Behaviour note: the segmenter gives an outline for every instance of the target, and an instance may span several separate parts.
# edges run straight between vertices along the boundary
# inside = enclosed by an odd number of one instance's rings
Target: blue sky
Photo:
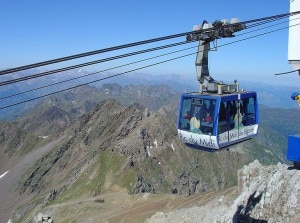
[[[28,0],[24,1],[8,0],[0,0],[0,69],[4,69],[85,52],[133,42],[158,37],[191,31],[194,24],[201,24],[203,20],[212,21],[237,17],[244,21],[289,12],[289,0],[254,0],[250,1],[234,0],[228,1],[218,0],[214,1],[180,0],[175,1],[165,0],[111,0],[107,1],[93,0]],[[292,74],[278,77],[273,75],[275,73],[288,71],[292,70],[287,61],[287,47],[288,29],[272,34],[220,48],[215,52],[210,52],[210,72],[215,79],[230,80],[236,79],[244,81],[264,82],[274,85],[286,85],[299,86],[300,78],[296,74]],[[190,57],[161,65],[141,71],[141,73],[162,75],[167,74],[179,74],[196,79],[194,64],[195,56]],[[219,45],[233,41],[234,39],[220,40]],[[92,69],[103,69],[100,66]],[[184,41],[183,37],[177,41]],[[287,26],[287,23],[279,27]]]

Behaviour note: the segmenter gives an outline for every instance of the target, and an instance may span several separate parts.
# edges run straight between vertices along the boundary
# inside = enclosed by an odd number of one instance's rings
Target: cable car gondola
[[[253,137],[257,134],[258,126],[258,115],[257,96],[255,92],[242,91],[242,92],[222,95],[214,94],[208,94],[190,93],[182,94],[181,98],[178,122],[178,132],[180,140],[191,147],[209,151],[218,150],[249,139]]]
[[[208,54],[210,42],[223,37],[231,37],[233,32],[244,29],[244,25],[235,21],[230,24],[217,21],[209,26],[205,20],[200,28],[196,26],[197,33],[190,34],[186,37],[188,41],[195,40],[199,40],[199,44],[196,62],[196,68],[200,87],[199,92],[189,93],[182,94],[180,104],[178,118],[178,134],[181,141],[190,147],[207,151],[216,151],[222,149],[249,139],[257,135],[258,127],[258,105],[256,92],[240,90],[236,80],[234,84],[225,84],[222,82],[216,81],[209,75],[208,66]]]

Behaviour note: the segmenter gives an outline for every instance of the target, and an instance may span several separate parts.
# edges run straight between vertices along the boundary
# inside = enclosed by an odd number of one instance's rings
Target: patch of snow
[[[45,139],[49,137],[50,136],[38,136],[41,138]]]
[[[157,149],[158,144],[157,140],[153,140],[155,141],[153,142]]]
[[[151,156],[150,151],[149,152],[148,148],[146,148],[148,155]]]
[[[6,172],[1,175],[0,174],[0,179],[6,175],[9,171],[6,171]]]
[[[175,149],[172,143],[171,144],[172,150],[175,151]]]

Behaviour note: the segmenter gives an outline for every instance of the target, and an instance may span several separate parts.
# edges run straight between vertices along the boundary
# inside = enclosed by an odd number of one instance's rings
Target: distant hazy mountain
[[[112,73],[93,75],[91,75],[86,71],[80,69],[78,70],[68,71],[61,74],[56,74],[39,78],[0,87],[0,94],[1,98],[17,94],[16,96],[2,99],[0,101],[0,107],[4,107],[13,104],[32,99],[47,94],[92,81],[110,76]],[[98,88],[105,84],[112,83],[116,83],[122,86],[131,85],[145,85],[147,87],[155,85],[162,85],[171,87],[178,94],[185,92],[198,91],[198,83],[195,78],[188,77],[183,75],[150,75],[134,73],[113,78],[93,83],[93,86]],[[241,88],[256,91],[258,94],[259,103],[270,107],[279,108],[297,108],[297,104],[290,99],[291,92],[300,90],[294,87],[276,86],[272,86],[260,83],[250,82],[241,82]],[[5,120],[12,120],[24,114],[27,110],[32,108],[45,98],[41,98],[41,99],[30,101],[26,103],[4,109],[0,109],[0,119]],[[29,74],[35,74],[41,72],[35,68],[33,71],[23,72],[19,72],[13,75],[13,78],[23,77]],[[55,83],[67,80],[70,79],[75,79],[71,82],[67,82],[57,85]],[[86,100],[88,103],[95,102],[94,98],[90,100]],[[86,104],[87,107],[91,107],[96,104]],[[0,81],[5,81],[4,77],[0,77]],[[48,85],[53,85],[44,89],[43,87]],[[39,90],[32,91],[30,90],[39,88]],[[76,78],[80,77],[85,76],[87,77],[76,79]],[[18,94],[21,92],[27,92],[25,93]]]
[[[247,89],[248,90],[252,90],[257,92],[258,94],[258,99],[260,104],[268,106],[274,108],[282,108],[286,109],[293,108],[299,108],[298,103],[291,99],[291,94],[294,92],[299,92],[300,90],[300,86],[299,88],[295,87],[279,86],[274,86],[261,83],[249,82],[245,82],[247,83],[243,83],[243,87]]]

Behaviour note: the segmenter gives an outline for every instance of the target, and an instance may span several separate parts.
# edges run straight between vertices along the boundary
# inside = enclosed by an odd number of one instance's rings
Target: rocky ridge
[[[225,196],[219,197],[211,201],[204,206],[195,206],[191,208],[183,209],[167,213],[158,212],[145,222],[148,223],[156,223],[179,222],[191,223],[198,222],[218,222],[222,223],[229,222],[267,222],[271,223],[280,222],[285,222],[290,223],[295,222],[299,222],[300,218],[299,210],[300,206],[300,186],[298,182],[300,181],[300,171],[296,169],[290,168],[287,165],[279,163],[273,166],[263,166],[256,160],[238,171],[238,184],[237,195]]]

